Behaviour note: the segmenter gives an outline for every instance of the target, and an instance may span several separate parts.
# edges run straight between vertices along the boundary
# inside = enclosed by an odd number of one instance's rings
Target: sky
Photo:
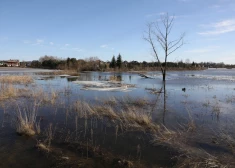
[[[175,18],[173,28],[169,38],[172,40],[177,39],[181,33],[185,33],[184,41],[185,43],[181,48],[168,57],[168,61],[181,61],[189,60],[192,62],[223,62],[227,64],[235,64],[235,0],[98,0],[0,0],[0,60],[13,59],[18,59],[22,61],[27,61],[36,60],[45,55],[51,55],[64,59],[68,57],[72,58],[81,59],[92,57],[97,57],[104,61],[110,61],[113,55],[117,56],[120,52],[123,60],[132,61],[155,61],[151,47],[144,39],[148,23],[158,22],[160,17],[166,13]],[[161,59],[163,58],[160,50],[160,46],[156,44]]]

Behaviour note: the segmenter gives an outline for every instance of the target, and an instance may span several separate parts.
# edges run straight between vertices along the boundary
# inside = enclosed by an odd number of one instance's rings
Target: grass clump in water
[[[79,72],[76,70],[56,70],[56,71],[42,72],[35,73],[38,75],[66,75],[64,74],[74,76],[79,76]]]
[[[16,97],[18,94],[18,89],[17,89],[11,84],[2,84],[4,83],[0,84],[0,100],[8,99],[9,98]]]
[[[0,76],[0,82],[3,83],[19,84],[29,84],[33,82],[33,80],[32,76],[22,75],[23,76],[17,75],[12,75],[8,76]]]
[[[21,106],[18,103],[17,106],[15,114],[15,122],[16,132],[20,135],[32,136],[36,134],[38,129],[39,130],[40,130],[40,126],[39,123],[36,122],[37,113],[40,102],[37,102],[36,99],[33,103],[33,104],[28,103],[27,105],[23,103]]]

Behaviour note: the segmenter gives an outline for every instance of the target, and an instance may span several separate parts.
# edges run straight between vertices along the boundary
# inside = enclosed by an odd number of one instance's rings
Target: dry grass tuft
[[[59,96],[59,91],[55,91],[52,89],[48,91],[47,92],[42,89],[44,88],[36,88],[38,89],[31,90],[29,97],[33,98],[34,100],[38,100],[39,102],[39,99],[42,103],[47,104],[55,105],[57,100]]]
[[[30,93],[30,89],[26,88],[18,88],[12,84],[0,83],[0,101],[3,100],[14,98],[21,97],[27,97],[31,94],[28,93]]]
[[[50,150],[47,146],[40,142],[39,141],[36,145],[37,148],[42,151],[46,152],[50,152]]]
[[[19,90],[16,88],[11,84],[0,84],[0,100],[2,100],[15,97],[18,95]]]
[[[129,96],[127,96],[122,99],[124,100],[120,100],[122,101],[120,102],[128,107],[129,106],[142,107],[150,105],[149,101],[145,98],[133,98]]]
[[[111,97],[107,100],[100,100],[106,105],[110,105],[114,106],[117,105],[118,101],[115,97]]]
[[[98,112],[98,115],[106,117],[113,120],[115,119],[116,120],[120,120],[120,118],[118,114],[116,113],[115,113],[114,109],[110,106],[104,106],[106,107],[102,106],[97,106],[95,107],[97,114]]]
[[[121,77],[119,76],[110,76],[109,79],[111,81],[122,81]]]
[[[23,104],[21,106],[18,104],[17,103],[17,108],[15,114],[15,122],[16,132],[21,135],[31,136],[35,135],[37,130],[41,130],[38,128],[40,127],[39,123],[36,123],[36,120],[38,107],[40,104],[40,102],[38,102],[35,100],[33,104],[29,104],[31,103],[27,104],[29,105]]]
[[[117,104],[115,103],[111,105],[105,101],[104,105],[103,103],[97,105],[93,104],[93,105],[86,103],[87,102],[77,101],[74,105],[74,107],[77,113],[78,113],[78,117],[83,118],[95,117],[100,119],[105,118],[107,118],[113,122],[117,124],[118,123],[120,124],[127,129],[130,128],[134,128],[138,130],[146,131],[155,132],[159,129],[159,126],[152,121],[152,118],[149,112],[140,108],[142,106],[137,106],[136,108],[133,104],[134,100],[132,100],[132,104],[128,106],[129,102],[127,102],[128,104],[125,104],[122,101],[121,107],[119,103]],[[115,98],[115,102],[117,101]]]
[[[157,131],[159,127],[157,124],[152,121],[152,116],[151,118],[150,114],[145,111],[138,109],[137,109],[133,107],[129,107],[129,108],[121,113],[121,117],[122,121],[125,121],[125,124],[129,126],[139,128],[145,131],[148,131],[146,130],[153,132]]]

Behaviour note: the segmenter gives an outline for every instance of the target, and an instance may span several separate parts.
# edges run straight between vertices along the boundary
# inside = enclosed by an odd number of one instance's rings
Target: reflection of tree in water
[[[161,114],[162,118],[160,122],[162,122],[163,125],[165,125],[165,117],[167,109],[166,105],[167,101],[166,99],[167,99],[166,87],[166,83],[163,81],[162,85],[160,89],[161,90],[156,91],[155,93],[157,97],[156,98],[155,103],[154,103],[152,108],[152,112],[156,110],[158,111],[158,109],[161,113],[160,116]]]
[[[163,81],[163,88],[164,98],[164,102],[163,115],[163,122],[162,120],[163,124],[164,125],[165,125],[165,121],[166,107],[166,83],[167,82]]]
[[[77,81],[78,78],[67,78],[67,81],[70,82]]]
[[[85,73],[80,75],[80,79],[83,81],[92,81],[92,77],[91,73]]]
[[[41,80],[52,80],[56,78],[55,76],[45,76],[40,79]]]
[[[122,81],[122,75],[117,75],[116,79],[118,80],[116,81]]]
[[[129,80],[131,84],[131,77],[132,79],[131,75],[129,75]]]

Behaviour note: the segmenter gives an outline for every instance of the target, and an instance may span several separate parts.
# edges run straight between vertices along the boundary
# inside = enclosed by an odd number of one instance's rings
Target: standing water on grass
[[[61,74],[54,74],[50,71],[30,70],[20,71],[0,71],[0,83],[2,96],[0,100],[0,120],[1,124],[0,135],[0,168],[15,167],[76,167],[75,165],[82,167],[121,167],[167,167],[188,165],[187,159],[194,159],[195,164],[206,164],[208,160],[214,159],[211,164],[221,166],[227,161],[222,157],[233,158],[233,147],[235,143],[234,134],[231,130],[235,117],[234,111],[235,101],[235,69],[211,69],[200,71],[168,71],[164,88],[160,72],[148,72],[143,75],[136,72],[84,72],[77,75]],[[14,81],[18,75],[25,81],[26,76],[32,78],[28,83]],[[15,77],[14,79],[8,78],[10,76]],[[198,158],[206,158],[202,161]],[[220,161],[215,158],[220,157]]]

